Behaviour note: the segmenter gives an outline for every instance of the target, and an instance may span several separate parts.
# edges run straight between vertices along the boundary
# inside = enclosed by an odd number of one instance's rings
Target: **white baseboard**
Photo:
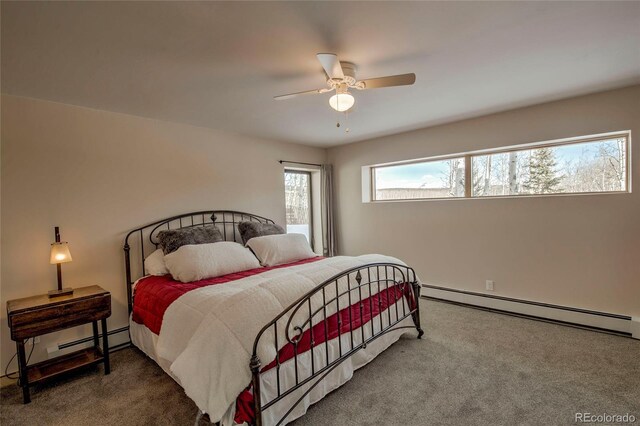
[[[632,324],[631,328],[632,336],[635,339],[639,339],[640,341],[640,317],[632,317]]]
[[[422,296],[470,305],[544,319],[613,332],[621,333],[640,340],[640,317],[631,317],[627,316],[554,305],[470,292],[429,285],[423,285],[421,292]]]

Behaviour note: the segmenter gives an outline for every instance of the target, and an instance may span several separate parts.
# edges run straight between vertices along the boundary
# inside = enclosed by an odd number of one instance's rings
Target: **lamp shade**
[[[350,93],[346,92],[344,93],[338,93],[330,97],[329,102],[330,106],[334,109],[339,112],[343,112],[349,110],[355,104],[355,99]]]
[[[72,259],[67,242],[56,242],[51,244],[50,264],[57,264],[71,262]]]

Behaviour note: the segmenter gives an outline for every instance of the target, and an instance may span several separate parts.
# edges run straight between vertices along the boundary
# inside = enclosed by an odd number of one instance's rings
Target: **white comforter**
[[[224,284],[209,286],[187,292],[170,305],[165,313],[158,341],[158,355],[171,362],[171,371],[198,408],[208,413],[212,421],[217,422],[251,380],[249,366],[254,340],[261,328],[296,300],[322,282],[343,271],[370,263],[386,262],[404,264],[396,258],[380,255],[366,255],[357,257],[335,257],[297,266],[271,270],[260,274]],[[276,356],[273,333],[270,329],[261,340],[257,350],[263,366],[271,362]],[[285,327],[289,317],[285,316],[278,323],[278,347],[282,348],[286,343]],[[369,297],[368,286],[352,293],[353,300]],[[308,316],[308,309],[293,321],[293,325],[300,325]],[[326,288],[326,300],[334,298],[336,289],[333,285]],[[346,294],[339,299],[340,310],[347,307],[349,298]],[[349,287],[346,279],[339,281],[338,289],[341,293]],[[322,306],[322,292],[312,300],[314,306]],[[336,306],[327,310],[327,316],[336,313]],[[371,294],[378,293],[378,286],[371,285]],[[371,280],[375,279],[376,269],[372,268]],[[366,273],[363,278],[364,283],[368,280]],[[350,276],[352,287],[355,277]],[[290,335],[296,334],[290,330]]]

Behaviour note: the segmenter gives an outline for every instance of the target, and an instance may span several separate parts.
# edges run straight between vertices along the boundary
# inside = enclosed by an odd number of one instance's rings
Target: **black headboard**
[[[210,225],[214,224],[220,229],[225,241],[242,242],[237,227],[238,223],[244,221],[251,221],[265,223],[275,223],[271,219],[248,213],[225,210],[212,210],[187,213],[160,220],[132,230],[125,236],[124,247],[127,294],[129,315],[132,311],[133,301],[132,286],[135,280],[144,275],[144,258],[158,248],[157,233],[163,230]]]

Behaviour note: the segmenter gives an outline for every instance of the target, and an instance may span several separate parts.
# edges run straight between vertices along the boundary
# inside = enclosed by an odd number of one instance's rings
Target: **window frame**
[[[290,173],[293,174],[298,174],[307,175],[309,186],[308,191],[309,213],[309,242],[312,249],[313,250],[315,246],[313,223],[314,223],[313,206],[313,192],[312,172],[307,170],[284,168],[284,174]],[[288,224],[286,222],[286,216],[285,219],[285,229]],[[286,208],[286,199],[285,201],[285,210]]]
[[[368,169],[368,197],[365,197],[365,182],[363,182],[363,202],[375,203],[394,202],[428,201],[484,199],[544,197],[565,196],[596,195],[627,194],[632,193],[632,139],[630,130],[620,131],[537,142],[528,143],[497,148],[493,148],[415,159],[377,164],[363,167]],[[592,142],[617,138],[625,138],[625,189],[617,191],[563,192],[543,194],[528,194],[472,196],[472,161],[474,157],[545,148]],[[465,194],[461,197],[406,198],[402,199],[388,199],[382,200],[376,199],[375,169],[445,160],[463,157],[465,164]],[[363,178],[367,175],[363,172]]]

